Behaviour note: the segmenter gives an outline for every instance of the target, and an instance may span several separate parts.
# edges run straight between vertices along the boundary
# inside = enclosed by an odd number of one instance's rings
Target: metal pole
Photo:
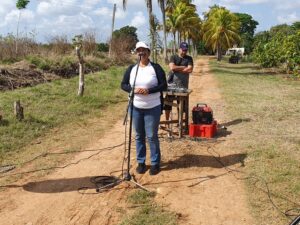
[[[123,178],[127,181],[129,181],[131,180],[131,176],[129,171],[130,169],[130,161],[131,145],[132,127],[133,110],[134,92],[136,80],[139,68],[139,65],[141,60],[141,56],[140,54],[139,59],[137,65],[137,67],[134,80],[131,91],[129,95],[129,104],[127,108],[128,109],[127,112],[128,113],[129,109],[130,107],[130,112],[129,129],[129,134],[128,149],[127,166],[127,173],[125,177]],[[126,116],[127,117],[128,114]]]

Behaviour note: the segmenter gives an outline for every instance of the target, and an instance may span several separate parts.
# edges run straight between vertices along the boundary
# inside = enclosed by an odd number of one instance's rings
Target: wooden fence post
[[[21,105],[20,100],[16,101],[14,103],[14,115],[16,116],[17,120],[21,121],[22,120],[24,119],[24,114],[23,107]]]
[[[76,47],[76,52],[79,62],[79,83],[78,96],[83,96],[84,90],[84,61],[82,56],[81,55],[80,50],[81,48],[77,46]]]
[[[84,60],[82,54],[81,56],[81,51],[83,43],[83,36],[81,35],[77,35],[71,40],[73,41],[73,45],[75,45],[76,54],[78,58],[79,64],[79,81],[78,96],[83,96],[84,90]]]

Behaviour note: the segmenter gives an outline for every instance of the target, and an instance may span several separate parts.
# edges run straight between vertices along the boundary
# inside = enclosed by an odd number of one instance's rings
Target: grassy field
[[[20,152],[23,147],[31,144],[31,142],[44,135],[53,128],[72,122],[84,123],[84,119],[99,116],[107,106],[114,105],[118,103],[126,101],[126,95],[120,88],[120,81],[125,68],[121,67],[113,67],[108,70],[86,76],[85,87],[85,92],[83,97],[77,97],[78,78],[56,80],[50,83],[41,84],[34,87],[25,88],[13,91],[0,92],[0,109],[3,115],[3,119],[0,123],[0,159],[2,166],[8,160],[12,158],[16,153]],[[20,122],[15,119],[13,115],[13,101],[20,100],[24,108],[25,119]]]
[[[299,81],[293,81],[280,74],[269,74],[261,70],[251,63],[229,64],[224,61],[218,63],[214,60],[210,60],[211,67],[219,82],[222,93],[226,101],[226,113],[232,121],[237,118],[248,122],[240,126],[241,134],[232,147],[245,150],[247,153],[246,165],[245,170],[248,174],[246,181],[248,189],[250,203],[252,206],[254,216],[257,218],[257,224],[263,225],[272,224],[289,224],[290,219],[300,213],[300,97],[300,85]],[[287,217],[283,214],[290,209],[294,209],[286,213],[294,215],[294,216]],[[276,205],[274,206],[271,201]]]

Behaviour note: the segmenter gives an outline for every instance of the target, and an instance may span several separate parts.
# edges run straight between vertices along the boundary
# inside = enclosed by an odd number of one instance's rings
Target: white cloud
[[[63,1],[59,0],[45,0],[41,2],[40,2],[37,7],[37,12],[39,15],[46,16],[50,16],[62,14],[66,15],[67,14],[69,15],[78,13],[79,10],[80,12],[82,5],[82,3],[79,3],[78,0],[67,0]]]
[[[201,12],[206,11],[210,8],[208,7],[214,4],[211,0],[194,0],[193,5],[194,3],[197,7],[198,12]]]
[[[258,4],[269,2],[271,0],[241,0],[237,3],[237,1],[235,0],[222,0],[221,2],[233,4]]]
[[[127,15],[127,11],[125,11],[121,8],[117,7],[116,14],[116,18],[119,19],[124,19]]]
[[[281,15],[277,17],[278,22],[282,24],[283,23],[291,24],[292,23],[300,20],[300,17],[298,17],[295,11],[294,13],[292,13],[288,15],[283,16]]]
[[[130,25],[138,28],[142,26],[146,23],[146,19],[142,11],[137,11],[139,12],[134,13],[134,16],[132,20],[131,21]]]
[[[281,0],[279,1],[277,1],[276,6],[276,10],[280,11],[283,10],[287,10],[294,9],[292,10],[299,9],[300,9],[300,1],[288,1],[284,2],[284,5]]]
[[[112,10],[107,7],[102,7],[93,11],[93,14],[99,16],[109,16],[113,13],[111,12]]]
[[[94,6],[102,2],[100,1],[102,0],[84,0],[82,5],[87,6],[87,7]]]
[[[45,30],[47,35],[65,35],[74,36],[75,34],[82,33],[85,31],[90,30],[95,28],[95,26],[94,22],[91,17],[88,16],[82,13],[77,14],[79,15],[71,15],[73,16],[65,15],[61,15],[54,19],[44,19],[37,27],[38,30]]]
[[[125,5],[130,6],[145,6],[146,8],[146,4],[144,0],[127,0],[127,4]],[[107,0],[107,2],[112,4],[116,4],[120,7],[124,6],[123,5],[123,0]]]
[[[16,4],[14,0],[7,0],[3,2],[1,2],[0,7],[0,17],[1,21],[3,16],[4,17],[7,13],[7,12],[11,11],[11,10],[16,8],[15,4]]]
[[[2,23],[0,21],[0,27],[12,25],[12,24],[14,25],[17,23],[19,16],[20,11],[16,9],[15,9],[6,14],[6,15],[3,20]],[[35,17],[34,13],[30,10],[26,9],[22,10],[21,11],[20,24],[24,23],[31,22],[33,21]]]
[[[111,8],[106,7],[102,7],[98,9],[97,9],[92,12],[92,14],[99,16],[103,16],[106,20],[107,19],[111,20],[113,11],[113,8],[109,9]],[[116,9],[116,13],[115,17],[118,19],[122,19],[126,18],[127,12],[126,12],[119,8]]]
[[[236,0],[219,0],[221,1],[213,0],[194,0],[193,4],[194,3],[197,7],[197,10],[200,16],[202,16],[202,13],[208,11],[210,6],[212,6],[215,4],[225,7],[230,10],[232,11],[236,11],[240,9],[240,7],[239,2],[238,4]]]

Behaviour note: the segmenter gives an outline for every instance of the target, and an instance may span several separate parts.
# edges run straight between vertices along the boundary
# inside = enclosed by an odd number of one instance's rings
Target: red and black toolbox
[[[200,137],[211,138],[215,136],[217,132],[217,121],[213,119],[213,112],[211,108],[206,105],[208,104],[202,103],[198,103],[192,110],[192,118],[193,122],[189,126],[189,133],[190,137]]]

